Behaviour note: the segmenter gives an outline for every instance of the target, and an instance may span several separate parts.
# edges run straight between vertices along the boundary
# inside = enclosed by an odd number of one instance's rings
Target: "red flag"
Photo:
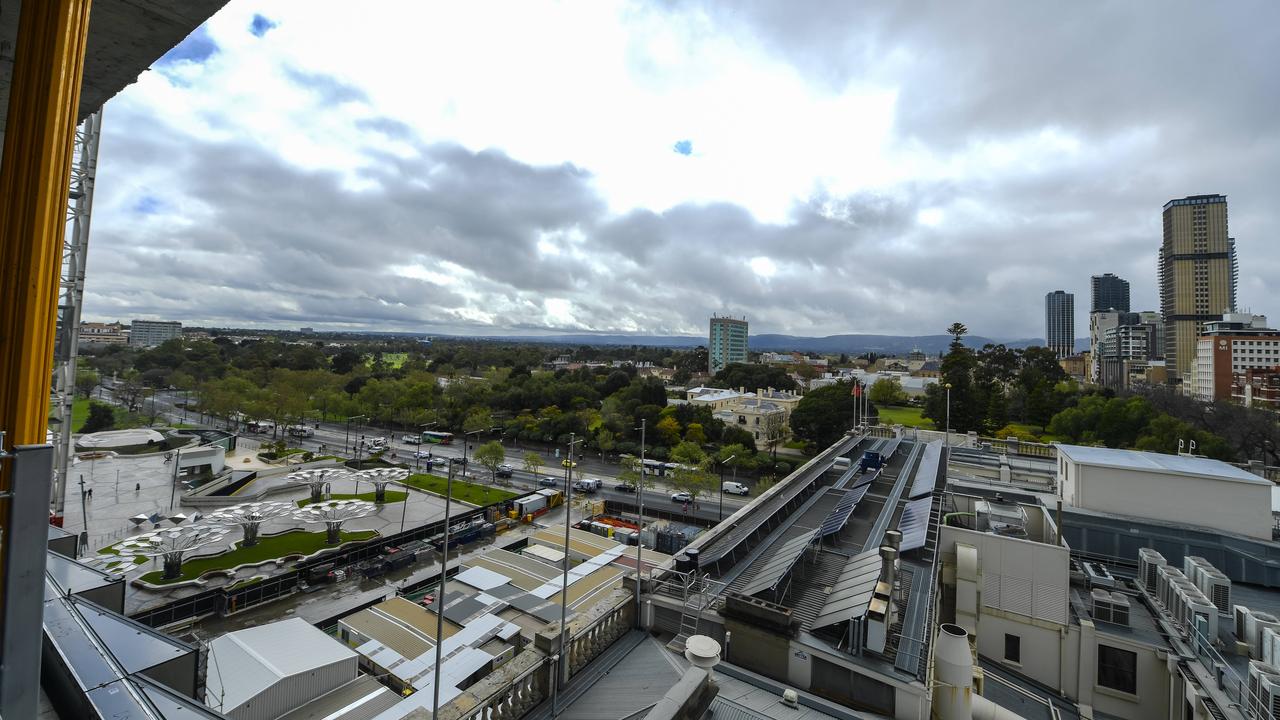
[[[860,383],[855,383],[852,393],[855,397],[861,397],[862,392]]]

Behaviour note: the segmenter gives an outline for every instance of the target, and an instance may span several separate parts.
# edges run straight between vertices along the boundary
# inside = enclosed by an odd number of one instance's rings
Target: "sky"
[[[1239,305],[1280,318],[1272,300],[1280,283],[1280,2],[989,2],[833,3],[816,0],[750,1],[429,3],[387,0],[358,4],[311,0],[234,0],[105,106],[85,295],[86,320],[177,319],[190,325],[475,334],[622,333],[701,335],[712,312],[748,317],[752,333],[937,335],[956,320],[988,338],[1043,337],[1045,293],[1060,289],[1076,293],[1076,336],[1086,336],[1089,275],[1113,272],[1132,282],[1133,310],[1157,309],[1156,263],[1163,203],[1189,194],[1226,193],[1240,260]]]

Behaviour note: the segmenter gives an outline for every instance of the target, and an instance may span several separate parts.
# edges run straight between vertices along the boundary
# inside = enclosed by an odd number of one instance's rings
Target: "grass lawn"
[[[366,493],[354,494],[347,494],[339,493],[331,494],[329,499],[334,500],[356,499],[371,502],[375,502],[375,493],[371,491]],[[385,493],[385,503],[403,502],[409,494],[405,491],[396,491],[388,489]],[[307,498],[302,500],[296,501],[297,507],[304,507],[312,502]]]
[[[383,353],[382,358],[384,365],[390,369],[399,369],[408,359],[408,353],[400,352],[402,353]],[[374,355],[366,355],[365,361],[367,366],[372,366],[374,359]]]
[[[152,584],[166,584],[196,579],[201,575],[212,570],[227,569],[244,564],[259,562],[294,554],[310,555],[325,547],[325,532],[290,531],[279,535],[262,537],[258,545],[248,548],[239,548],[219,555],[198,557],[183,563],[181,577],[171,580],[164,580],[162,571],[147,573],[140,578]],[[366,540],[377,535],[375,530],[343,532],[341,538],[342,542]]]
[[[887,425],[899,424],[908,427],[914,427],[933,430],[934,424],[932,420],[926,419],[921,416],[922,408],[892,406],[877,408],[879,415],[880,424]]]
[[[520,494],[493,487],[455,480],[452,486],[452,495],[454,499],[476,505],[485,505],[518,497]],[[408,477],[404,483],[429,493],[444,496],[447,482],[446,478],[425,474],[415,474]]]
[[[73,402],[72,409],[72,423],[71,421],[72,432],[78,432],[88,417],[90,400],[88,398],[76,397]]]

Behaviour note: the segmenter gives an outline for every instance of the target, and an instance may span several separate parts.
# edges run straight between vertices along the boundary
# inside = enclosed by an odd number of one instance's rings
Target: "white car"
[[[405,435],[401,437],[401,442],[408,444],[417,445],[421,443],[421,437],[414,435]]]
[[[419,450],[414,452],[414,457],[418,459],[429,459],[433,457],[431,451],[427,450]]]
[[[682,503],[692,502],[693,498],[691,494],[687,492],[678,492],[671,495],[671,500],[674,502],[684,502]]]

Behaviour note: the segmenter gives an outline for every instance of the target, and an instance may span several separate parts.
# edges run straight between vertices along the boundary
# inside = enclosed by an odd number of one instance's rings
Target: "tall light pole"
[[[637,524],[640,532],[637,537],[637,547],[636,556],[637,562],[636,593],[636,618],[637,628],[642,627],[641,606],[641,556],[643,544],[642,540],[643,526],[643,507],[645,483],[645,465],[644,467],[646,419],[642,419],[642,423],[640,427],[640,464],[636,490],[638,497],[638,505]]]
[[[946,395],[946,409],[945,432],[946,440],[945,444],[949,449],[950,445],[950,401],[952,385],[951,383],[945,383]]]
[[[365,418],[367,416],[361,415],[354,416],[346,417],[346,428],[344,436],[344,453],[349,452],[349,441],[350,425],[352,420]]]
[[[451,497],[452,480],[454,475],[454,464],[449,462],[446,483],[446,503],[441,553],[442,557],[439,583],[436,595],[437,633],[435,639],[436,645],[433,690],[433,707],[432,718],[438,717],[441,667],[443,660],[442,656],[443,634],[443,613],[447,567],[449,540]],[[464,453],[466,439],[464,434]]]
[[[720,486],[718,519],[722,521],[723,519],[723,494],[724,490],[723,485],[723,469],[724,465],[736,459],[736,453],[720,463]],[[734,477],[736,481],[736,464]]]
[[[568,445],[568,456],[566,460],[566,486],[564,552],[561,600],[561,613],[558,648],[559,660],[555,668],[555,676],[552,688],[558,690],[565,678],[564,665],[566,657],[565,648],[568,595],[568,574],[570,562],[570,521],[572,490],[572,475],[574,446],[578,441],[574,433],[571,433]],[[553,695],[553,716],[558,714],[557,695]]]

